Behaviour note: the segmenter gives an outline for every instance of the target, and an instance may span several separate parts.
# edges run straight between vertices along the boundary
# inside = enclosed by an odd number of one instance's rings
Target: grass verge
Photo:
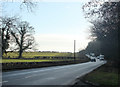
[[[84,81],[92,84],[96,84],[100,86],[109,86],[110,87],[110,86],[114,87],[118,87],[118,83],[119,85],[118,80],[118,75],[119,77],[118,73],[118,69],[111,66],[110,67],[108,62],[107,64],[103,65],[90,73],[84,76],[83,79]]]

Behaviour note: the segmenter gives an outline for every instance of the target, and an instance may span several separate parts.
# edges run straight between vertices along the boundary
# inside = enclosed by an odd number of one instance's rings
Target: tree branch
[[[18,45],[20,46],[20,44],[18,40],[18,39],[13,31],[11,31],[11,33],[15,39]]]

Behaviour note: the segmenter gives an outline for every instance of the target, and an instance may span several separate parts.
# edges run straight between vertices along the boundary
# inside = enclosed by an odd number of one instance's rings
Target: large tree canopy
[[[119,25],[120,19],[119,18],[120,14],[119,16],[120,10],[120,2],[107,2],[101,3],[100,1],[96,0],[94,1],[96,2],[90,2],[84,5],[83,7],[83,11],[84,11],[86,16],[85,16],[93,25],[93,27],[91,29],[92,37],[96,37],[95,41],[91,42],[86,49],[86,50],[91,49],[96,49],[96,47],[92,46],[91,45],[91,44],[95,44],[96,46],[98,45],[97,42],[101,43],[100,44],[100,48],[98,49],[97,49],[99,54],[99,52],[105,55],[106,59],[113,60],[117,61],[118,59],[118,44],[119,39],[118,37],[119,29]],[[96,52],[96,51],[97,50],[93,51]]]

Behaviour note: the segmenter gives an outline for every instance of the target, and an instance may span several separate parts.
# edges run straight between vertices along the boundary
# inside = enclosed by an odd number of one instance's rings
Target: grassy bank
[[[118,87],[118,83],[119,85],[118,80],[118,69],[111,66],[109,62],[108,63],[102,66],[90,73],[84,76],[83,80],[89,82],[87,83],[91,83],[96,84],[102,86],[100,85],[104,86],[102,85],[110,87],[111,86]]]

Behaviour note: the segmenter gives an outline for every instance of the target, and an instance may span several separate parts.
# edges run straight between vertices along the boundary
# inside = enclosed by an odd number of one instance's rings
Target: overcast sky
[[[56,0],[60,2],[56,2],[52,0],[52,2],[49,2],[44,0],[44,1],[37,3],[37,6],[32,13],[27,11],[26,9],[20,9],[20,3],[16,2],[4,2],[3,6],[1,6],[5,9],[2,12],[3,16],[19,16],[24,21],[28,21],[35,29],[35,37],[37,45],[37,49],[40,51],[52,51],[69,52],[73,52],[74,40],[76,40],[76,49],[77,53],[79,50],[85,49],[85,48],[90,40],[88,39],[90,34],[89,30],[90,24],[84,17],[84,12],[83,14],[82,8],[83,2],[78,1],[74,2],[71,0],[71,2],[65,1],[67,2]],[[25,8],[24,6],[21,7]]]

